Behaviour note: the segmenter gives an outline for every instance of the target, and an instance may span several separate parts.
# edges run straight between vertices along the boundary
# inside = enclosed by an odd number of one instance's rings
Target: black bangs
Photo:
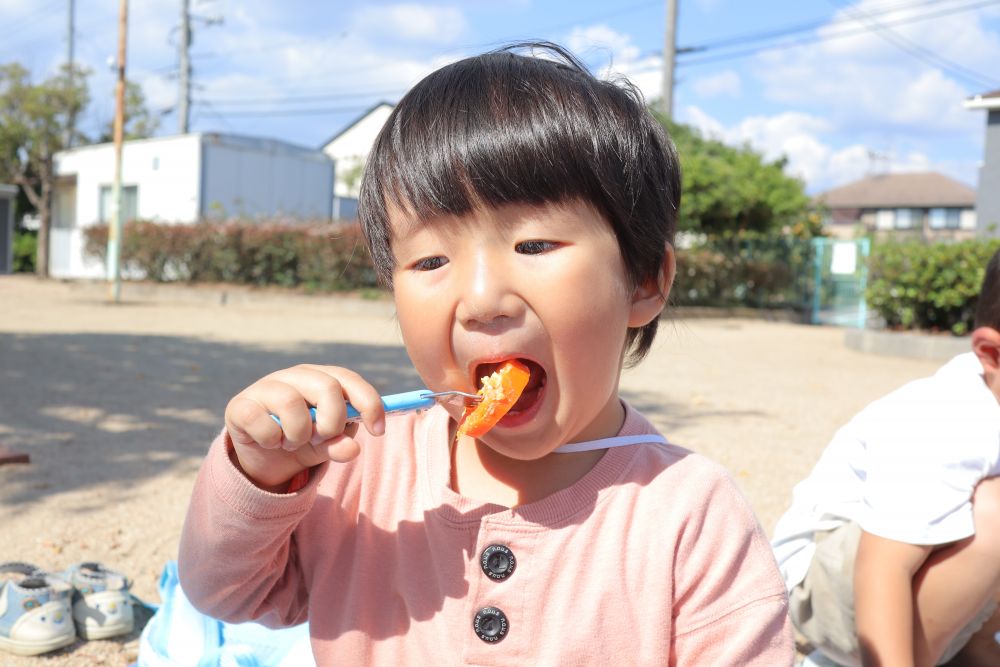
[[[608,217],[625,246],[618,225],[635,212],[641,189],[650,183],[642,154],[657,131],[638,122],[649,117],[636,90],[596,79],[574,57],[554,44],[534,44],[554,59],[525,56],[512,52],[524,44],[460,61],[434,72],[412,89],[395,108],[371,152],[363,179],[359,213],[370,242],[380,276],[387,282],[392,268],[387,210],[403,211],[419,220],[442,214],[464,215],[477,206],[496,207],[513,203],[539,204],[577,198],[590,202]],[[658,179],[665,184],[669,172],[665,165]]]

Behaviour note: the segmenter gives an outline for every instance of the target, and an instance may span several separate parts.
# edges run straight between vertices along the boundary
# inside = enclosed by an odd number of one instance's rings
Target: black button
[[[516,559],[512,551],[507,546],[495,544],[489,546],[482,551],[480,562],[483,572],[489,577],[498,581],[502,581],[508,578],[514,571],[516,567]]]
[[[493,607],[485,607],[476,614],[474,621],[474,629],[478,637],[485,642],[490,643],[500,642],[506,635],[509,627],[506,615],[500,609]]]

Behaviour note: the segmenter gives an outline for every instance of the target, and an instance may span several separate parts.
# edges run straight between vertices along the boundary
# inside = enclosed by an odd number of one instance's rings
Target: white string
[[[640,444],[669,444],[667,440],[664,436],[656,434],[649,434],[645,435],[619,436],[583,442],[566,444],[552,451],[556,453],[573,453]]]

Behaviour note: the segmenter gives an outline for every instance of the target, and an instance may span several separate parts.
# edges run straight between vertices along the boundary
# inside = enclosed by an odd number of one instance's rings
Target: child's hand
[[[329,460],[343,462],[351,460],[359,454],[361,448],[353,438],[358,424],[346,424],[346,404],[348,400],[360,413],[367,430],[375,436],[384,433],[384,409],[377,391],[357,373],[334,366],[300,365],[267,375],[236,395],[228,404],[225,413],[225,425],[234,446],[237,460],[244,473],[261,488],[273,491],[283,491],[286,483],[298,472]],[[316,406],[316,422],[312,422],[308,406]],[[280,427],[270,415],[276,415],[281,421]]]

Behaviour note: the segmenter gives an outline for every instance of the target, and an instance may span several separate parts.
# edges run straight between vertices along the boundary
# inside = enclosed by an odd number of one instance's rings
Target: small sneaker
[[[76,637],[70,605],[71,586],[57,576],[44,573],[35,566],[26,563],[12,562],[0,564],[0,649],[22,656],[33,656],[63,648],[75,642]]]
[[[76,625],[76,632],[81,638],[89,640],[104,639],[130,633],[134,626],[134,615],[130,592],[130,582],[124,575],[106,568],[99,563],[85,562],[71,567],[63,573],[63,577],[69,582],[73,589],[72,600],[72,617]]]

